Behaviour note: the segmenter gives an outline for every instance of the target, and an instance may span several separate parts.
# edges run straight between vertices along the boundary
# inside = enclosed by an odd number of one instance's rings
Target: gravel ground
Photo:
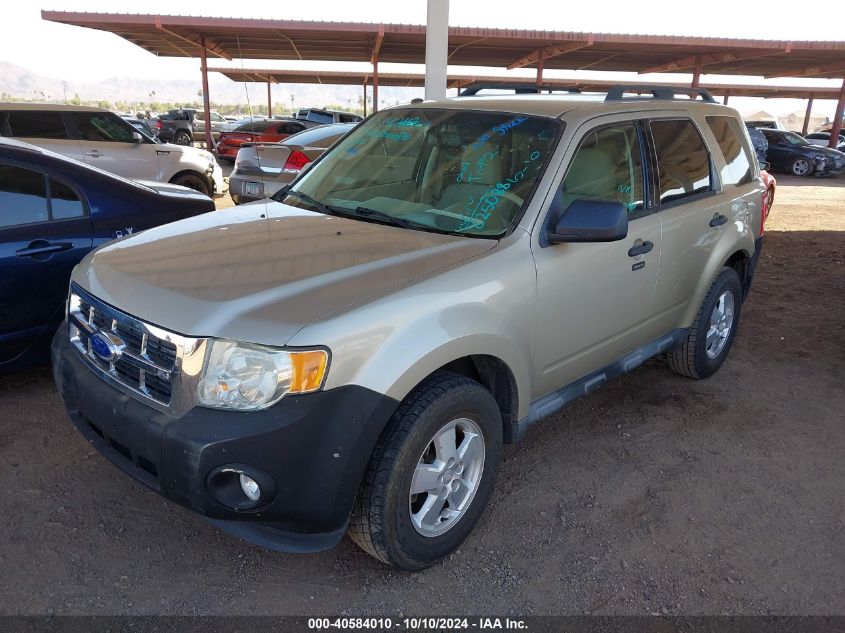
[[[88,446],[67,421],[46,369],[0,379],[0,569],[0,614],[487,614],[845,614],[845,438],[843,380],[845,376],[845,181],[796,180],[782,175],[757,276],[731,356],[716,377],[698,383],[674,375],[655,360],[533,428],[524,442],[508,448],[492,503],[477,529],[452,558],[420,574],[397,573],[380,565],[345,539],[337,549],[316,555],[287,555],[266,551],[227,536],[121,474]]]

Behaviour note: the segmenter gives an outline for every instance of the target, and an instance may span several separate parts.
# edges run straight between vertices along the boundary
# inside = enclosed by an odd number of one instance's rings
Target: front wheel
[[[197,191],[203,194],[210,196],[210,190],[208,182],[200,175],[192,173],[184,173],[172,179],[170,183],[174,184],[184,186]]]
[[[792,174],[798,176],[809,176],[813,173],[814,167],[808,159],[801,157],[797,157],[792,163],[790,169]]]
[[[187,146],[192,145],[192,139],[191,135],[186,132],[182,131],[176,134],[174,138],[174,143],[178,145]]]
[[[687,339],[677,348],[668,354],[669,366],[674,372],[693,378],[700,379],[709,377],[719,369],[725,360],[731,347],[740,318],[742,295],[742,288],[739,276],[733,268],[725,267],[712,284],[687,335]]]
[[[479,519],[492,493],[502,449],[502,418],[498,407],[490,392],[474,380],[449,372],[437,372],[412,392],[398,408],[374,450],[358,496],[349,527],[349,535],[363,550],[386,563],[407,571],[421,570],[437,562],[452,553],[470,533]]]

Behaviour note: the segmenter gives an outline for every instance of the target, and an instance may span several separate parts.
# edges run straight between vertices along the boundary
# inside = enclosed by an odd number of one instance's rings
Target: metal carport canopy
[[[845,41],[788,41],[502,29],[467,27],[449,27],[449,65],[516,68],[542,66],[547,69],[647,72],[692,72],[698,65],[703,73],[775,76],[842,77],[845,73]],[[51,11],[44,10],[41,18],[51,21],[112,32],[157,55],[172,57],[198,57],[203,38],[209,55],[227,59],[304,60],[423,63],[425,54],[425,25],[334,22]]]

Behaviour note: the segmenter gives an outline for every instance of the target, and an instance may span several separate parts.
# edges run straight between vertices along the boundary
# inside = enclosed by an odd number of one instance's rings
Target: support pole
[[[808,130],[814,98],[809,98],[808,101],[804,120],[802,128],[802,136],[807,136]]]
[[[366,119],[367,115],[367,85],[366,80],[363,85],[363,115]]]
[[[207,54],[204,35],[201,39],[201,67],[202,85],[204,112],[205,139],[207,151],[214,152],[213,138],[211,126],[210,109],[210,103],[208,81]]]
[[[700,84],[701,68],[702,70],[701,56],[696,56],[696,60],[692,82],[690,87],[698,88]]]
[[[835,149],[839,134],[842,130],[842,122],[843,114],[845,114],[845,78],[843,78],[843,83],[841,88],[835,113],[835,117],[833,122],[829,147],[834,148]]]
[[[448,53],[448,22],[449,0],[428,0],[427,5],[426,45],[425,61],[426,65],[425,78],[425,100],[446,99]]]
[[[543,73],[544,56],[545,54],[543,50],[540,50],[538,54],[537,70],[536,77],[537,91],[540,92],[540,86],[542,85]]]
[[[372,110],[375,114],[378,110],[378,57],[375,57],[373,61],[373,108]]]
[[[729,100],[730,95],[730,91],[726,91],[723,100],[723,105],[727,105]]]
[[[271,83],[269,80],[267,83],[267,100],[268,118],[272,118],[272,104],[271,87]]]

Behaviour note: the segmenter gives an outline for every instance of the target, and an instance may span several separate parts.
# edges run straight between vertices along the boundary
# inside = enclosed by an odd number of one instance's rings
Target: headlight
[[[322,387],[328,364],[328,353],[324,350],[286,351],[273,348],[216,339],[211,345],[202,378],[198,388],[198,405],[212,408],[246,410],[259,410],[272,406],[287,394],[300,394],[318,390]]]

